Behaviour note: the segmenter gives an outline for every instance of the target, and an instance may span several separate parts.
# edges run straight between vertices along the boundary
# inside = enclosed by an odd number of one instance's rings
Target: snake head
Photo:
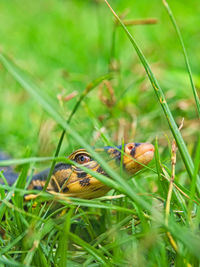
[[[98,197],[103,195],[111,189],[102,183],[86,171],[76,165],[72,165],[61,163],[56,165],[54,172],[52,176],[47,190],[52,193],[56,192],[60,192],[66,194],[70,196],[79,197],[89,199]],[[143,166],[148,164],[152,160],[154,153],[154,146],[150,144],[144,143],[128,143],[123,146],[109,147],[105,147],[101,149],[95,149],[110,166],[117,171],[122,165],[129,174],[134,174],[139,170],[143,168]],[[107,175],[99,163],[84,149],[78,149],[67,158],[87,168],[104,175]]]

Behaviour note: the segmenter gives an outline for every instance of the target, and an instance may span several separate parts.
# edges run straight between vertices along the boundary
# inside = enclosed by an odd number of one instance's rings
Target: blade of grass
[[[0,263],[5,264],[4,266],[8,266],[21,267],[31,267],[31,265],[27,265],[21,264],[13,260],[10,260],[3,256],[0,256]]]
[[[7,193],[6,197],[2,200],[0,200],[0,222],[1,222],[3,217],[6,210],[6,206],[4,202],[2,201],[10,201],[10,200],[12,197],[14,191],[9,191],[11,192]],[[12,188],[11,190],[13,190]]]
[[[29,163],[35,162],[39,162],[52,160],[55,158],[53,157],[32,157],[28,158],[14,159],[4,160],[0,161],[0,166],[18,165]]]
[[[87,207],[98,209],[99,208],[103,209],[107,209],[121,211],[127,214],[135,214],[134,210],[133,210],[126,208],[111,204],[107,203],[102,203],[101,201],[97,200],[91,200],[89,201],[85,199],[82,199],[70,197],[70,198],[66,196],[67,197],[62,196],[64,197],[59,200],[58,198],[58,201],[64,205],[73,205]]]
[[[193,204],[192,199],[193,199],[195,195],[196,185],[197,176],[200,166],[200,136],[199,134],[198,142],[196,150],[195,161],[195,168],[193,178],[191,183],[190,196],[191,198],[189,202],[188,209],[188,218],[190,221],[191,217],[192,208]]]
[[[106,74],[94,80],[90,83],[87,86],[80,96],[78,101],[76,103],[68,119],[67,120],[67,124],[69,124],[70,123],[73,116],[76,112],[84,98],[98,85],[104,80],[106,79],[110,79],[111,78],[111,74]],[[55,166],[56,162],[57,161],[53,160],[51,165],[49,173],[44,187],[43,186],[43,191],[45,191],[46,190],[50,180],[52,174]],[[56,158],[59,154],[60,149],[65,135],[66,131],[64,128],[63,130],[60,137],[56,150],[54,157]]]
[[[3,248],[1,248],[0,254],[1,256],[6,253],[10,251],[11,251],[12,248],[17,245],[18,242],[22,240],[27,233],[27,230],[25,231],[16,238],[5,247]]]
[[[194,170],[194,165],[181,134],[177,126],[175,121],[169,108],[163,92],[158,82],[153,73],[147,60],[140,49],[135,40],[130,33],[127,28],[115,12],[110,5],[107,0],[104,0],[107,5],[111,11],[122,27],[132,44],[137,53],[138,56],[146,72],[154,90],[163,110],[167,120],[172,133],[175,139],[180,152],[182,158],[189,176],[191,180],[192,179]],[[197,187],[199,195],[200,195],[200,180],[198,176],[197,178]]]
[[[49,267],[49,265],[48,265],[46,256],[41,246],[39,246],[37,251],[35,255],[34,256],[33,261],[32,261],[35,266]]]
[[[56,253],[59,259],[59,263],[58,265],[59,267],[63,267],[67,266],[67,255],[68,245],[69,235],[71,223],[71,219],[73,212],[73,206],[67,213],[67,215],[64,224],[63,231],[59,233],[61,234],[57,250],[57,253]]]
[[[36,232],[36,230],[35,228],[34,238],[32,242],[32,248],[27,247],[27,249],[29,249],[28,253],[27,253],[23,263],[26,265],[30,265],[34,256],[36,252],[39,248],[41,239],[47,234],[55,227],[53,222],[52,220],[48,220],[40,229],[41,230]],[[30,237],[27,237],[27,239],[30,239]],[[26,247],[25,248],[26,250]]]
[[[93,226],[89,219],[89,213],[84,211],[80,206],[78,210],[79,212],[78,216],[79,215],[78,217],[76,214],[76,218],[81,217],[81,221],[82,219],[85,225],[86,225],[86,229],[92,241],[93,240],[94,240],[96,235],[95,234],[95,230],[94,232]]]
[[[164,6],[167,12],[174,27],[181,45],[185,61],[185,62],[189,77],[192,89],[192,90],[196,104],[198,115],[200,119],[200,102],[199,97],[196,90],[192,76],[192,73],[188,57],[186,50],[181,33],[179,28],[176,22],[175,18],[169,5],[166,0],[162,0]]]
[[[25,164],[23,167],[23,168],[20,175],[19,175],[17,180],[16,183],[16,188],[23,189],[25,188],[26,180],[28,175],[29,165],[30,164]],[[24,223],[25,219],[24,217],[24,220],[22,219],[23,217],[21,213],[17,211],[14,211],[14,215],[16,224],[17,226],[17,231],[18,229],[19,233],[23,233],[25,225]],[[23,206],[24,196],[18,192],[15,192],[15,193],[12,200],[15,207],[21,209],[23,209]],[[26,223],[27,225],[27,222]]]
[[[155,162],[157,171],[158,181],[158,185],[161,197],[166,196],[167,192],[167,185],[165,179],[164,181],[161,175],[162,171],[161,167],[161,163],[158,149],[158,141],[156,136],[155,145]]]
[[[176,223],[177,224],[173,223],[172,217],[171,219],[170,217],[169,224],[169,228],[174,228],[173,229],[173,231],[171,231],[172,229],[169,230],[173,233],[173,236],[181,241],[188,249],[191,252],[198,258],[196,259],[200,259],[200,253],[199,255],[200,245],[200,239],[199,235],[196,234],[198,233],[192,232],[191,228],[184,227],[180,227],[180,225]],[[173,226],[170,226],[170,224],[172,221]]]
[[[104,239],[110,236],[111,236],[118,231],[120,231],[120,228],[125,225],[134,218],[131,217],[133,216],[128,216],[116,224],[114,225],[105,232],[100,235],[96,238],[97,239],[93,241],[93,247],[97,247]]]
[[[95,258],[98,262],[100,262],[102,266],[112,266],[109,263],[104,260],[104,257],[100,251],[100,250],[95,248],[86,242],[81,239],[81,238],[76,235],[72,233],[69,233],[69,235],[73,242],[74,242],[79,245]]]

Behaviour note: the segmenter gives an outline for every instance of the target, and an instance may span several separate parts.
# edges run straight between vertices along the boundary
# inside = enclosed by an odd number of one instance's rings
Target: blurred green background
[[[171,198],[168,180],[172,177],[171,152],[172,135],[158,100],[142,66],[130,42],[121,28],[117,26],[112,14],[103,0],[46,0],[38,1],[16,0],[0,0],[0,51],[29,75],[34,83],[56,102],[60,113],[67,119],[85,88],[95,79],[111,71],[113,79],[99,85],[87,95],[71,121],[71,126],[92,146],[99,147],[109,144],[119,144],[123,142],[150,142],[154,144],[157,137],[160,156],[149,165],[127,182],[128,193],[124,189],[124,184],[116,180],[121,189],[117,191],[111,190],[110,195],[102,199],[69,201],[60,202],[66,213],[58,209],[55,213],[50,211],[51,205],[34,205],[34,200],[25,204],[25,209],[21,207],[24,192],[13,195],[14,202],[9,201],[13,191],[5,196],[5,192],[0,192],[4,199],[0,206],[0,244],[2,248],[0,255],[1,267],[8,259],[14,267],[16,262],[32,264],[30,266],[67,266],[80,266],[102,266],[100,257],[111,266],[170,266],[198,266],[199,256],[199,194],[195,190],[195,174],[192,185],[178,152],[176,166],[175,181]],[[195,107],[195,103],[179,40],[161,0],[146,1],[109,0],[117,13],[126,20],[155,18],[158,22],[152,25],[140,25],[128,27],[147,59],[164,92],[175,121],[179,125],[184,117],[184,125],[181,132],[193,161],[196,150],[199,131],[199,122]],[[56,123],[40,106],[11,76],[0,63],[0,150],[5,151],[14,158],[29,156],[39,157],[53,156],[62,130]],[[179,26],[188,53],[194,80],[198,93],[200,93],[199,43],[200,37],[200,0],[182,1],[168,0]],[[59,154],[67,155],[80,146],[67,134]],[[71,93],[76,96],[66,102],[65,100]],[[122,199],[114,194],[127,193]],[[134,192],[141,201],[135,203]],[[165,225],[169,215],[169,230]],[[20,179],[25,178],[27,166]],[[37,170],[45,167],[37,164]],[[68,239],[70,239],[68,251],[66,248]],[[95,250],[97,259],[93,258]],[[68,234],[70,223],[72,227]],[[50,166],[49,162],[43,164]]]
[[[34,82],[58,102],[57,95],[67,96],[76,90],[79,95],[92,80],[108,72],[111,53],[114,24],[113,16],[103,1],[51,0],[45,0],[37,2],[24,0],[0,0],[0,50],[11,58],[17,65],[30,74]],[[97,88],[89,94],[79,109],[72,121],[73,128],[79,132],[91,145],[100,146],[105,142],[99,137],[99,132],[103,131],[110,141],[117,144],[124,138],[126,142],[142,142],[146,141],[153,142],[157,135],[162,151],[167,145],[167,136],[171,138],[168,126],[152,88],[133,48],[122,30],[118,27],[116,32],[114,62],[116,67],[114,78],[110,83],[117,103],[110,107],[103,103],[99,90],[108,98],[110,97],[105,85],[101,89]],[[147,58],[166,95],[169,105],[178,124],[184,116],[185,120],[183,135],[189,146],[192,153],[199,127],[192,94],[181,48],[173,27],[161,1],[125,1],[110,1],[118,14],[126,14],[125,19],[137,19],[156,18],[159,23],[152,25],[146,25],[130,26],[129,29],[137,41]],[[0,65],[0,148],[15,157],[21,157],[28,146],[31,150],[33,155],[44,156],[52,154],[58,141],[61,129],[42,110],[35,100],[28,95]],[[199,64],[200,60],[199,45],[200,6],[198,1],[169,1],[181,31],[189,56],[196,86],[200,88]],[[78,99],[78,95],[69,101],[60,103],[61,112],[66,119]],[[67,137],[62,148],[62,153],[69,153],[80,145]]]

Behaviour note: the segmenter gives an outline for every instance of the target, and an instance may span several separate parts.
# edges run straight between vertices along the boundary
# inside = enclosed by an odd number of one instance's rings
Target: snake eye
[[[83,155],[78,155],[75,157],[75,161],[80,164],[83,164],[88,162],[92,159],[88,156],[86,155],[81,154]]]

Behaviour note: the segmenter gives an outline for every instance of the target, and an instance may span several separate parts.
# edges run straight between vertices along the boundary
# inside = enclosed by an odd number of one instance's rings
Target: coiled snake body
[[[64,163],[58,163],[55,167],[46,191],[53,194],[58,193],[62,193],[70,196],[90,199],[102,196],[108,192],[111,189],[90,174],[78,167],[77,166]],[[130,174],[134,174],[146,165],[152,160],[154,153],[154,145],[147,143],[130,143],[123,146],[124,150],[123,157],[121,153],[122,146],[112,147],[105,147],[101,149],[96,149],[97,152],[106,154],[106,161],[110,164],[112,168],[117,169],[122,164],[124,169]],[[72,161],[82,165],[87,168],[104,175],[108,176],[101,166],[90,155],[85,149],[79,149],[72,153],[68,158]],[[49,169],[47,169],[33,176],[28,188],[31,189],[42,190],[45,184],[46,178],[48,177]],[[13,185],[19,175],[10,167],[0,167],[0,171],[3,171],[3,174],[7,181],[8,185]],[[0,154],[0,160],[5,160],[6,158],[4,154]],[[26,200],[32,199],[32,195],[27,195]],[[0,184],[3,184],[3,180],[0,178]]]

